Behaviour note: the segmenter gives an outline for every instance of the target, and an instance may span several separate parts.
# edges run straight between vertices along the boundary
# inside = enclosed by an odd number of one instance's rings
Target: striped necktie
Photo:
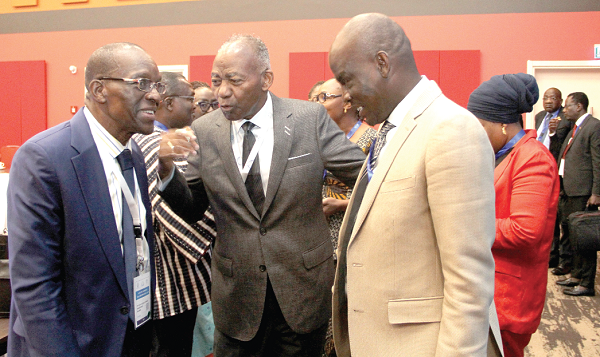
[[[386,135],[391,129],[395,127],[395,125],[386,120],[385,120],[377,135],[373,152],[370,159],[371,167],[373,169],[375,169],[377,162],[378,157],[380,153],[386,142]]]

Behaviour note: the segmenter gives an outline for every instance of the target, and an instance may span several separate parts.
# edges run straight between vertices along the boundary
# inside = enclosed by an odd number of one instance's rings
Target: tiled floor
[[[571,297],[562,293],[563,288],[555,284],[556,280],[563,278],[552,275],[549,270],[548,286],[545,306],[538,331],[533,335],[530,343],[525,350],[525,356],[532,357],[587,357],[600,356],[600,274],[597,273],[596,282],[596,297]]]

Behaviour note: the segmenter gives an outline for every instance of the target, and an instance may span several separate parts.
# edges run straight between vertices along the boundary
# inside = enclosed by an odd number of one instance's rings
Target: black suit
[[[565,119],[563,112],[564,109],[561,105],[559,112],[557,116],[563,119],[558,122],[558,126],[554,135],[550,136],[550,145],[549,150],[558,163],[558,156],[561,150],[563,144],[573,126],[573,123]],[[546,111],[542,111],[537,113],[535,117],[535,126],[539,136],[540,130],[540,126],[546,116],[548,112]]]
[[[549,150],[557,162],[557,164],[560,164],[559,156],[561,149],[563,143],[568,136],[574,124],[570,121],[565,119],[564,114],[564,107],[561,106],[557,115],[561,119],[558,124],[555,134],[549,137],[550,139]],[[560,253],[560,226],[561,222],[560,215],[558,215],[556,221],[554,234],[550,254],[550,263],[551,267],[558,264]],[[538,132],[538,137],[540,133],[540,127],[544,119],[548,113],[547,111],[541,111],[535,115],[535,127]]]
[[[567,138],[564,142],[561,149],[559,159],[564,155],[564,172],[561,182],[561,194],[559,208],[564,235],[561,244],[561,265],[570,265],[571,254],[573,255],[572,263],[573,263],[572,277],[582,279],[580,285],[584,287],[593,289],[596,266],[596,252],[580,251],[571,253],[572,239],[570,239],[568,227],[568,215],[576,211],[580,211],[586,208],[587,201],[592,194],[600,195],[600,121],[589,114],[577,130],[568,151],[564,154],[569,142]],[[568,134],[568,139],[572,136],[573,128]]]

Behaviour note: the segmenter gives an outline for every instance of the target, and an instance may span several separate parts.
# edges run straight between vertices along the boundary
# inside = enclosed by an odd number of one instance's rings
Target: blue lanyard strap
[[[353,127],[347,135],[346,134],[347,139],[350,139],[361,125],[363,123],[359,120]]]
[[[495,159],[498,160],[498,158],[502,157],[507,152],[514,147],[515,144],[526,134],[524,130],[522,130],[518,133],[507,143],[504,146],[499,152],[495,154]]]

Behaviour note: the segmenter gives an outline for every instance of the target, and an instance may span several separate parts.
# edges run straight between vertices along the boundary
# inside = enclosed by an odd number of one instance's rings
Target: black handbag
[[[600,251],[600,211],[596,210],[592,211],[580,211],[572,213],[568,216],[569,234],[574,236],[572,241],[575,243],[574,249],[578,251],[583,250],[587,250]]]

